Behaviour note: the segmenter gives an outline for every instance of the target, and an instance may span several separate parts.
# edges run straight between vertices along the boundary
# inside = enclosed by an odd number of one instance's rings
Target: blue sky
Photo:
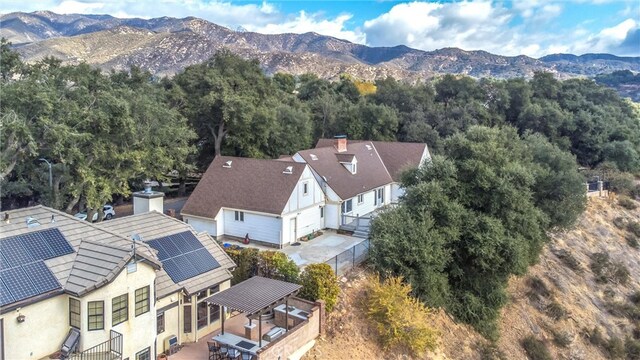
[[[109,14],[114,16],[150,18],[164,16],[180,17],[195,16],[235,29],[240,28],[263,33],[304,32],[312,31],[372,46],[387,46],[404,45],[425,50],[433,50],[445,47],[457,47],[467,50],[483,50],[502,55],[526,55],[537,57],[553,53],[573,53],[606,52],[618,55],[640,56],[640,0],[582,0],[462,1],[315,1],[226,1],[204,0],[44,0],[40,1],[4,0],[0,5],[0,12],[50,10],[59,13]]]

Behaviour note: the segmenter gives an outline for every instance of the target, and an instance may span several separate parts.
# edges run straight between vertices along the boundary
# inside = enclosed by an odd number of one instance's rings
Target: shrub
[[[611,282],[626,285],[630,275],[629,271],[625,265],[619,262],[612,262],[609,257],[608,253],[601,252],[592,254],[590,267],[594,274],[596,282],[604,283]]]
[[[300,283],[303,287],[297,296],[313,301],[320,299],[325,301],[327,311],[332,311],[337,301],[340,290],[337,277],[336,276],[330,265],[323,263],[313,264],[307,266],[300,276]]]
[[[592,344],[599,347],[604,345],[606,341],[604,339],[600,330],[596,327],[595,327],[590,331],[586,331],[586,336],[591,344]]]
[[[481,343],[478,347],[481,360],[506,360],[507,358],[503,351],[499,349],[495,343],[491,342]]]
[[[299,269],[295,262],[289,258],[286,254],[278,251],[267,250],[259,252],[258,274],[265,277],[290,282],[298,282]]]
[[[573,256],[570,252],[564,249],[554,249],[552,251],[556,257],[557,257],[567,266],[575,272],[579,273],[583,271],[581,264],[578,259]]]
[[[616,317],[624,318],[625,317],[631,319],[640,319],[640,308],[636,306],[622,302],[616,301],[618,302],[609,302],[605,303],[605,307],[610,314]]]
[[[626,236],[626,240],[628,245],[633,248],[636,249],[640,248],[640,243],[638,239],[639,238],[632,234],[628,234],[628,236]]]
[[[232,272],[233,276],[231,283],[234,285],[239,283],[257,274],[257,267],[259,256],[259,250],[252,248],[244,248],[240,250],[236,249],[225,249],[227,253],[236,264],[236,269]]]
[[[625,359],[625,346],[624,342],[620,339],[616,337],[612,337],[605,343],[604,347],[607,351],[611,359]]]
[[[553,337],[553,341],[557,346],[565,348],[569,346],[572,342],[573,340],[572,336],[569,332],[563,331],[555,331],[555,329],[552,333]]]
[[[627,226],[627,220],[623,217],[617,217],[613,219],[613,224],[619,229],[625,229]]]
[[[528,336],[522,340],[521,344],[525,351],[528,357],[532,360],[551,360],[553,359],[548,349],[545,344],[541,341],[532,336]]]
[[[634,293],[629,296],[629,300],[634,304],[638,306],[640,306],[640,291],[635,291]]]
[[[627,230],[633,234],[638,237],[640,237],[640,222],[636,221],[629,221],[627,224]]]
[[[621,197],[618,201],[618,205],[619,205],[628,210],[634,210],[638,207],[637,206],[636,202],[626,197]]]
[[[531,301],[537,301],[543,298],[547,298],[552,294],[546,285],[543,280],[536,276],[528,277],[528,283],[530,290],[526,293]]]
[[[411,296],[411,285],[403,283],[402,277],[392,277],[381,282],[374,278],[370,279],[365,300],[367,316],[373,322],[385,348],[398,347],[406,347],[416,355],[420,356],[427,350],[435,350],[437,340],[437,332],[429,327],[429,317],[430,311],[422,302]]]
[[[545,311],[548,316],[557,321],[566,318],[566,317],[568,313],[566,309],[559,303],[555,300],[553,300],[550,304],[546,306]]]
[[[625,340],[625,350],[627,359],[640,359],[640,342],[639,340],[635,340],[629,337],[628,336]]]

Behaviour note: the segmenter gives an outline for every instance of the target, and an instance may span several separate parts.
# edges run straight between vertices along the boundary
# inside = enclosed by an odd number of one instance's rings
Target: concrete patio
[[[280,251],[288,255],[298,266],[302,268],[310,264],[325,262],[350,249],[355,245],[361,243],[364,239],[348,235],[339,234],[333,230],[324,230],[322,235],[307,241],[301,241],[296,245],[289,245],[281,249],[276,249],[271,247],[263,246],[251,243],[247,245],[237,241],[229,240],[225,238],[222,242],[245,247],[256,248],[260,250],[275,250]]]

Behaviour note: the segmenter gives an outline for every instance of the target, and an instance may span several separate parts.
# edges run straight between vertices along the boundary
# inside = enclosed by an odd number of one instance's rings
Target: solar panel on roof
[[[0,306],[4,306],[4,305],[12,303],[15,301],[9,292],[8,288],[6,287],[0,277]]]
[[[74,250],[59,229],[55,228],[40,231],[40,235],[43,237],[54,253],[54,257],[56,257],[72,253]]]
[[[22,242],[22,238],[18,236],[19,237],[12,237],[5,239],[0,242],[0,252],[2,252],[10,267],[18,266],[24,263],[32,262],[38,260],[33,258],[30,251],[29,252]]]
[[[171,235],[148,241],[147,244],[158,251],[158,255],[163,265],[164,269],[174,282],[180,282],[212,270],[221,266],[195,236],[192,232],[187,231],[180,233]]]
[[[198,272],[203,273],[214,269],[220,266],[218,262],[213,257],[205,248],[201,248],[190,254],[189,261],[200,271]]]
[[[11,268],[0,271],[0,277],[7,287],[10,294],[11,294],[15,301],[19,301],[39,294],[32,284],[28,276],[20,266]]]
[[[51,272],[43,261],[39,261],[34,263],[22,265],[22,267],[27,275],[29,276],[37,292],[40,294],[44,293],[60,288],[60,285],[55,277]]]
[[[35,259],[47,259],[57,257],[53,251],[47,243],[46,239],[42,236],[40,232],[26,234],[22,236],[23,244],[32,254]]]

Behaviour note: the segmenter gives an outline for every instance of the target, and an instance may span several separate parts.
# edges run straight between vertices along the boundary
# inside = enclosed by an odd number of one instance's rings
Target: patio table
[[[258,343],[237,335],[229,333],[225,333],[213,337],[212,340],[238,350],[241,352],[247,352],[251,354],[256,355],[258,350],[260,349]],[[265,346],[270,342],[266,341],[262,341],[262,346]]]

